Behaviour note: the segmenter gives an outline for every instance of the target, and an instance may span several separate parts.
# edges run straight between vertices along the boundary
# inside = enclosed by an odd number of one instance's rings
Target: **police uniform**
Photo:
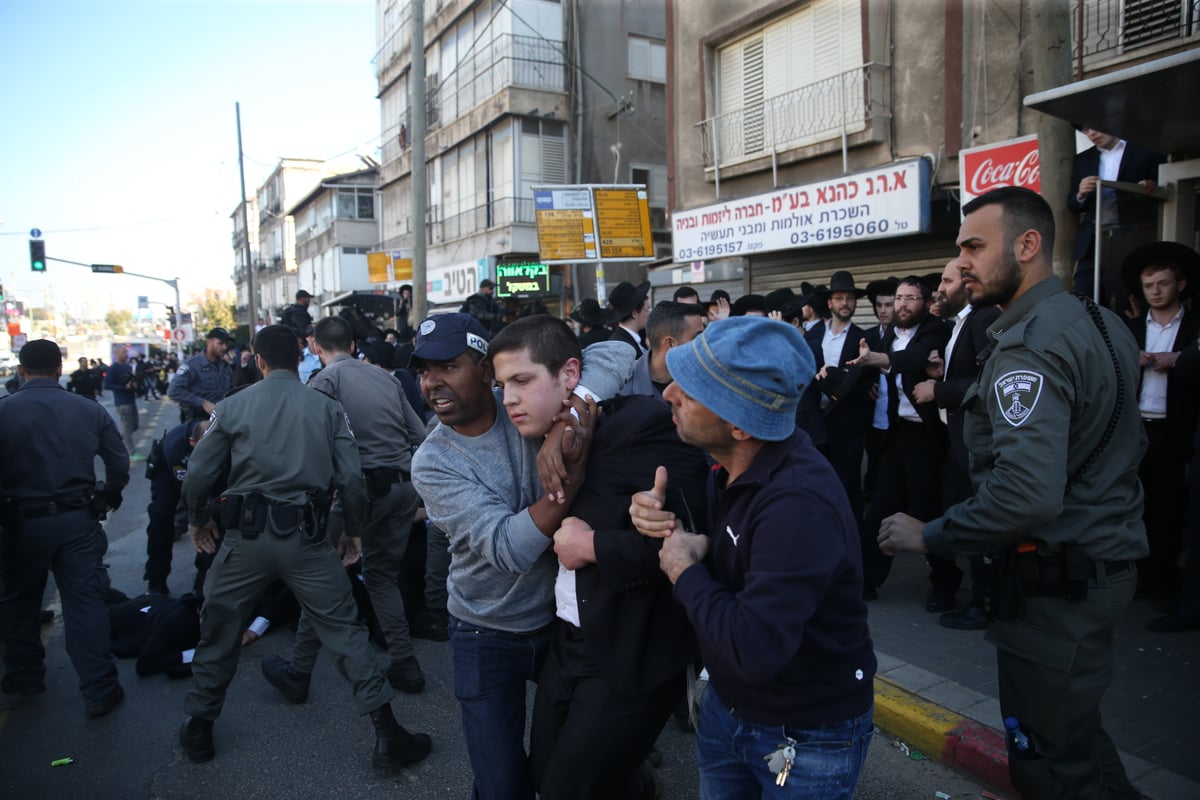
[[[387,642],[392,668],[411,658],[412,683],[392,683],[413,692],[424,686],[424,678],[416,664],[403,601],[397,586],[413,520],[420,500],[410,481],[411,451],[424,440],[424,425],[405,398],[400,382],[386,371],[343,353],[336,355],[307,385],[343,404],[357,432],[356,438],[372,504],[364,528],[349,527],[348,534],[363,538],[363,580]],[[305,675],[311,672],[321,644],[306,613],[301,618],[293,650],[292,669]]]
[[[1065,292],[1058,278],[1050,276],[1016,299],[988,329],[994,343],[975,385],[964,396],[964,440],[970,452],[975,495],[923,527],[928,550],[945,556],[997,554],[1000,570],[990,603],[995,616],[988,637],[997,647],[1001,715],[1016,717],[1038,757],[1010,752],[1009,765],[1013,785],[1025,798],[1138,797],[1100,720],[1099,705],[1113,673],[1113,632],[1136,587],[1136,560],[1147,555],[1138,467],[1146,444],[1137,408],[1138,348],[1119,317],[1096,307],[1110,345],[1081,301]]]
[[[201,352],[185,361],[179,368],[168,389],[168,397],[181,405],[181,422],[190,419],[206,419],[209,415],[203,411],[203,404],[205,400],[215,403],[223,399],[232,386],[233,375],[231,366],[223,358],[213,362],[209,361],[205,353]]]
[[[210,522],[209,491],[227,459],[231,459],[228,489],[222,500],[242,507],[227,526],[205,583],[202,635],[193,664],[194,683],[185,700],[185,709],[193,719],[212,720],[220,714],[226,689],[236,669],[247,612],[274,578],[282,579],[294,593],[326,647],[335,654],[339,670],[353,685],[355,706],[361,714],[378,710],[395,695],[378,670],[365,628],[356,621],[356,609],[339,556],[319,532],[311,508],[311,492],[337,487],[340,503],[351,525],[360,526],[368,505],[357,446],[341,404],[301,385],[295,372],[277,368],[260,381],[217,404],[211,426],[193,452],[182,488],[192,526],[205,526]]]
[[[167,593],[167,579],[171,570],[173,545],[176,537],[175,514],[181,495],[181,484],[186,475],[188,462],[192,451],[190,436],[198,421],[188,421],[169,430],[161,441],[160,449],[151,451],[147,472],[150,483],[151,500],[148,508],[147,543],[147,559],[143,579],[148,581],[151,592]]]
[[[48,569],[53,569],[63,608],[67,650],[77,673],[89,716],[104,714],[123,696],[114,659],[109,648],[109,618],[105,603],[106,582],[101,560],[107,548],[106,536],[90,503],[97,486],[93,460],[98,454],[105,465],[109,507],[119,505],[120,491],[129,481],[129,457],[111,415],[95,401],[68,392],[52,377],[35,377],[25,382],[17,393],[0,400],[0,484],[3,488],[4,557],[3,562],[3,635],[6,672],[3,681],[4,692],[29,695],[43,692],[45,671],[39,621]]]

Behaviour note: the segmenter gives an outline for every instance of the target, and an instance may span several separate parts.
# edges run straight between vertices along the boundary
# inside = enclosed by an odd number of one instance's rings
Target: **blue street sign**
[[[30,229],[30,234],[31,238],[41,238],[42,234],[41,230],[37,228]]]

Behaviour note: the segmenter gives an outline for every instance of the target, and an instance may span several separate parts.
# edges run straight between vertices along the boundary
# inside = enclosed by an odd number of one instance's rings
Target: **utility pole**
[[[413,266],[413,322],[417,325],[426,318],[427,310],[426,246],[427,240],[426,222],[428,199],[426,161],[426,68],[424,52],[424,26],[423,0],[412,0],[411,7],[412,40],[411,45],[410,95],[409,101],[412,120],[412,146],[411,171],[413,242],[412,252]]]
[[[1067,194],[1075,151],[1074,129],[1068,121],[1035,111],[1039,146],[1040,178],[1043,196],[1048,198],[1055,215],[1056,241],[1053,256],[1054,271],[1069,288],[1073,285],[1072,253],[1078,221],[1062,200]],[[1029,5],[1031,11],[1032,57],[1031,63],[1035,93],[1069,84],[1073,80],[1071,54],[1071,4],[1056,2],[1034,2]]]
[[[235,102],[235,111],[237,123],[238,155],[241,196],[241,216],[244,236],[243,247],[243,260],[247,271],[248,307],[248,334],[252,342],[256,330],[257,314],[255,271],[250,248],[250,242],[242,144],[242,138],[240,120],[240,102]],[[182,311],[177,306],[177,314]]]

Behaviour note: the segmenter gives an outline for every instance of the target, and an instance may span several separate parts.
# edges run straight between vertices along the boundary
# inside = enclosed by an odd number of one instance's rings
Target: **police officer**
[[[998,566],[989,606],[993,615],[988,638],[996,645],[1002,717],[1014,719],[1025,737],[1010,736],[1009,768],[1012,784],[1026,798],[1138,797],[1100,720],[1099,705],[1113,673],[1113,629],[1135,593],[1136,560],[1147,555],[1138,467],[1146,444],[1137,407],[1138,347],[1118,317],[1067,294],[1049,264],[1055,232],[1052,210],[1040,196],[1026,189],[1007,187],[986,193],[964,206],[958,260],[972,305],[997,304],[1004,312],[988,327],[992,345],[976,382],[964,397],[964,442],[970,451],[975,496],[948,508],[941,518],[924,523],[901,514],[886,519],[878,539],[884,551],[907,550],[953,556],[993,554]]]
[[[172,551],[175,538],[175,512],[181,498],[181,484],[186,475],[188,462],[194,446],[204,434],[209,424],[208,420],[192,420],[173,427],[151,451],[146,470],[150,482],[151,500],[148,508],[147,543],[147,559],[143,579],[147,581],[149,593],[169,594],[167,579],[171,571]]]
[[[206,419],[212,411],[216,402],[222,399],[232,386],[232,367],[223,358],[234,339],[224,328],[216,327],[207,332],[205,351],[189,358],[180,366],[168,388],[168,397],[180,405],[180,423],[191,419]]]
[[[363,580],[388,645],[390,664],[384,676],[393,687],[412,694],[423,690],[426,680],[414,652],[398,583],[413,521],[420,500],[410,481],[411,453],[424,439],[424,425],[406,399],[402,385],[388,371],[352,357],[353,333],[349,322],[339,317],[325,317],[316,323],[311,340],[324,367],[307,385],[344,405],[354,430],[371,504],[364,528],[348,528],[351,536],[361,538],[363,551]],[[267,656],[260,662],[265,677],[290,697],[299,689],[305,694],[320,644],[308,614],[302,614],[290,664],[277,656]]]
[[[295,293],[295,303],[287,307],[281,315],[280,323],[292,328],[296,335],[301,337],[305,336],[305,331],[312,325],[313,321],[309,308],[313,295],[302,289]]]
[[[53,569],[63,607],[67,650],[79,678],[88,718],[105,715],[125,698],[109,644],[109,617],[104,602],[106,588],[101,560],[108,544],[96,512],[120,507],[122,490],[129,480],[129,456],[110,414],[98,404],[61,388],[62,358],[58,345],[45,339],[27,343],[19,353],[21,390],[0,401],[0,484],[3,488],[2,520],[4,531],[3,594],[4,693],[31,696],[45,692],[44,652],[39,635],[41,604],[49,569]],[[93,461],[98,455],[105,465],[107,490],[95,497],[97,485]]]
[[[373,758],[374,767],[390,769],[417,762],[431,751],[429,736],[409,733],[395,721],[390,704],[393,692],[376,665],[366,629],[356,619],[355,604],[338,555],[322,536],[330,487],[336,487],[347,521],[360,528],[369,507],[356,443],[342,405],[301,385],[296,373],[300,350],[292,330],[275,324],[258,331],[253,344],[263,379],[219,403],[208,430],[193,452],[183,487],[193,543],[199,552],[213,553],[219,546],[215,522],[209,510],[209,489],[219,476],[226,459],[231,459],[228,489],[215,506],[224,534],[206,581],[201,637],[193,663],[194,683],[184,702],[189,717],[180,731],[182,749],[192,762],[208,761],[215,755],[211,728],[223,705],[225,692],[236,670],[247,610],[274,578],[283,580],[293,592],[326,647],[334,653],[339,671],[353,684],[355,706],[361,714],[370,714],[377,736]]]

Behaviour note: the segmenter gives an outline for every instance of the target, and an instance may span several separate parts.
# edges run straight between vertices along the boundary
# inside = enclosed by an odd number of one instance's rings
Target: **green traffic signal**
[[[35,272],[46,272],[45,242],[42,240],[30,240],[30,248],[31,270]]]

